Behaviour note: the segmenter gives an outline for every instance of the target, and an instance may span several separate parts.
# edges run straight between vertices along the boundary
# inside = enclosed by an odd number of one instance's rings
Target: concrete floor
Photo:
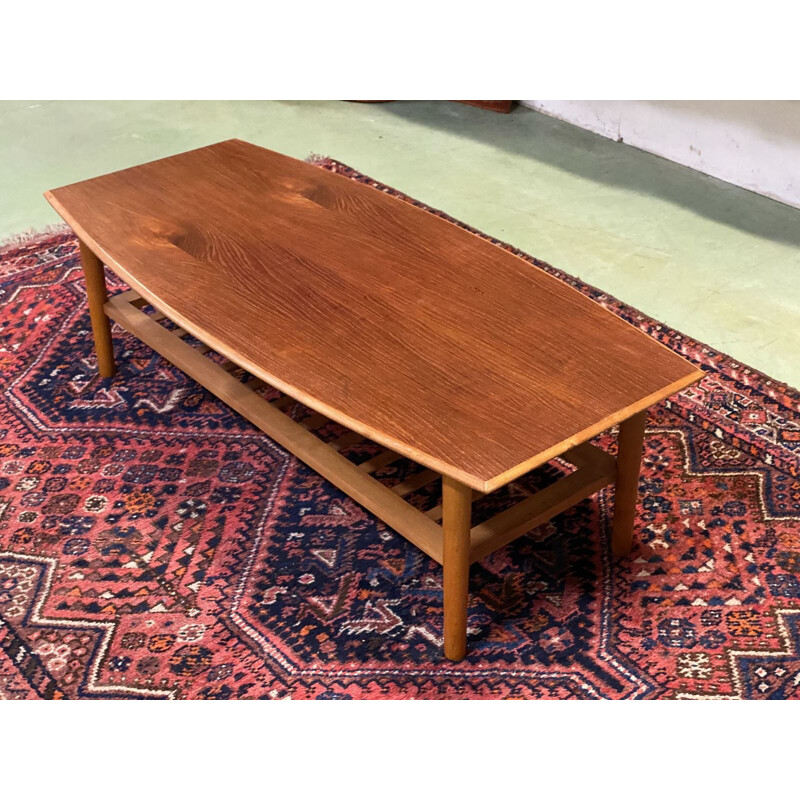
[[[206,101],[98,102],[0,102],[0,242],[5,236],[59,221],[41,195],[47,189],[231,137],[239,137],[303,159],[311,152],[333,156],[603,289],[656,318],[793,386],[800,386],[800,222],[800,211],[520,107],[505,116],[449,102],[403,102],[373,105],[338,102]]]

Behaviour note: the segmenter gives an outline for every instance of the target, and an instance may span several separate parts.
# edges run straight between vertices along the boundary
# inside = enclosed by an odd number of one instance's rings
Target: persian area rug
[[[472,567],[468,657],[456,665],[441,656],[441,568],[133,337],[114,328],[120,373],[110,381],[97,376],[76,238],[63,232],[13,247],[0,257],[0,305],[0,697],[21,698],[800,698],[800,394],[656,322],[612,298],[522,253],[533,268],[549,271],[703,368],[705,379],[654,410],[647,430],[635,546],[630,558],[614,561],[609,551],[609,517],[614,490],[604,490]],[[520,480],[508,492],[518,498],[554,478],[556,464]],[[332,160],[318,164],[415,204],[411,199]],[[386,483],[401,481],[410,466],[403,461],[382,471]],[[490,510],[505,502],[501,492],[484,499]],[[596,442],[613,451],[614,435],[603,435]],[[349,458],[369,457],[354,447]]]

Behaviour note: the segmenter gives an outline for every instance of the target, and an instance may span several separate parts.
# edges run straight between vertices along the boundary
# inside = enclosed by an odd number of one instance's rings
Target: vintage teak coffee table
[[[445,220],[363,184],[240,140],[231,140],[50,191],[45,196],[79,236],[99,372],[108,379],[115,371],[109,318],[165,357],[443,566],[445,656],[456,661],[465,656],[469,565],[609,484],[616,482],[612,545],[616,555],[630,552],[647,408],[699,379],[702,373],[685,360],[570,287],[514,255]],[[493,491],[558,456],[577,468],[560,480],[481,524],[471,525],[472,497]],[[373,473],[405,456],[426,468],[393,487],[378,481]],[[441,478],[441,503],[424,512],[403,497]],[[363,463],[351,462],[343,453],[365,437],[387,449]],[[587,440],[619,423],[619,445],[616,459]],[[108,300],[103,263],[132,288]],[[331,419],[351,432],[327,442],[314,433]],[[297,423],[289,413],[295,400],[317,412]],[[278,400],[265,400],[263,383],[283,394]]]

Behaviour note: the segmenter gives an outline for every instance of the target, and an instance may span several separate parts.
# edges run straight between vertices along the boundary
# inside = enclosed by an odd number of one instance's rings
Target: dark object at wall
[[[485,109],[503,113],[508,113],[512,110],[513,102],[512,100],[459,100],[459,102]]]
[[[514,101],[510,100],[459,100],[453,102],[458,102],[474,106],[485,109],[503,113],[509,113],[512,109]],[[355,100],[349,102],[372,103],[396,102],[392,100]]]

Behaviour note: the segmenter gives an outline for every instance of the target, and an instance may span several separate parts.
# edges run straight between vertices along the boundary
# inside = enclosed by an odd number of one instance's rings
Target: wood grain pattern
[[[256,376],[322,414],[426,466],[482,491],[491,491],[697,380],[703,374],[678,356],[574,290],[517,257],[441,219],[365,185],[241,141],[233,140],[47,192],[48,200],[105,263],[174,322]]]

